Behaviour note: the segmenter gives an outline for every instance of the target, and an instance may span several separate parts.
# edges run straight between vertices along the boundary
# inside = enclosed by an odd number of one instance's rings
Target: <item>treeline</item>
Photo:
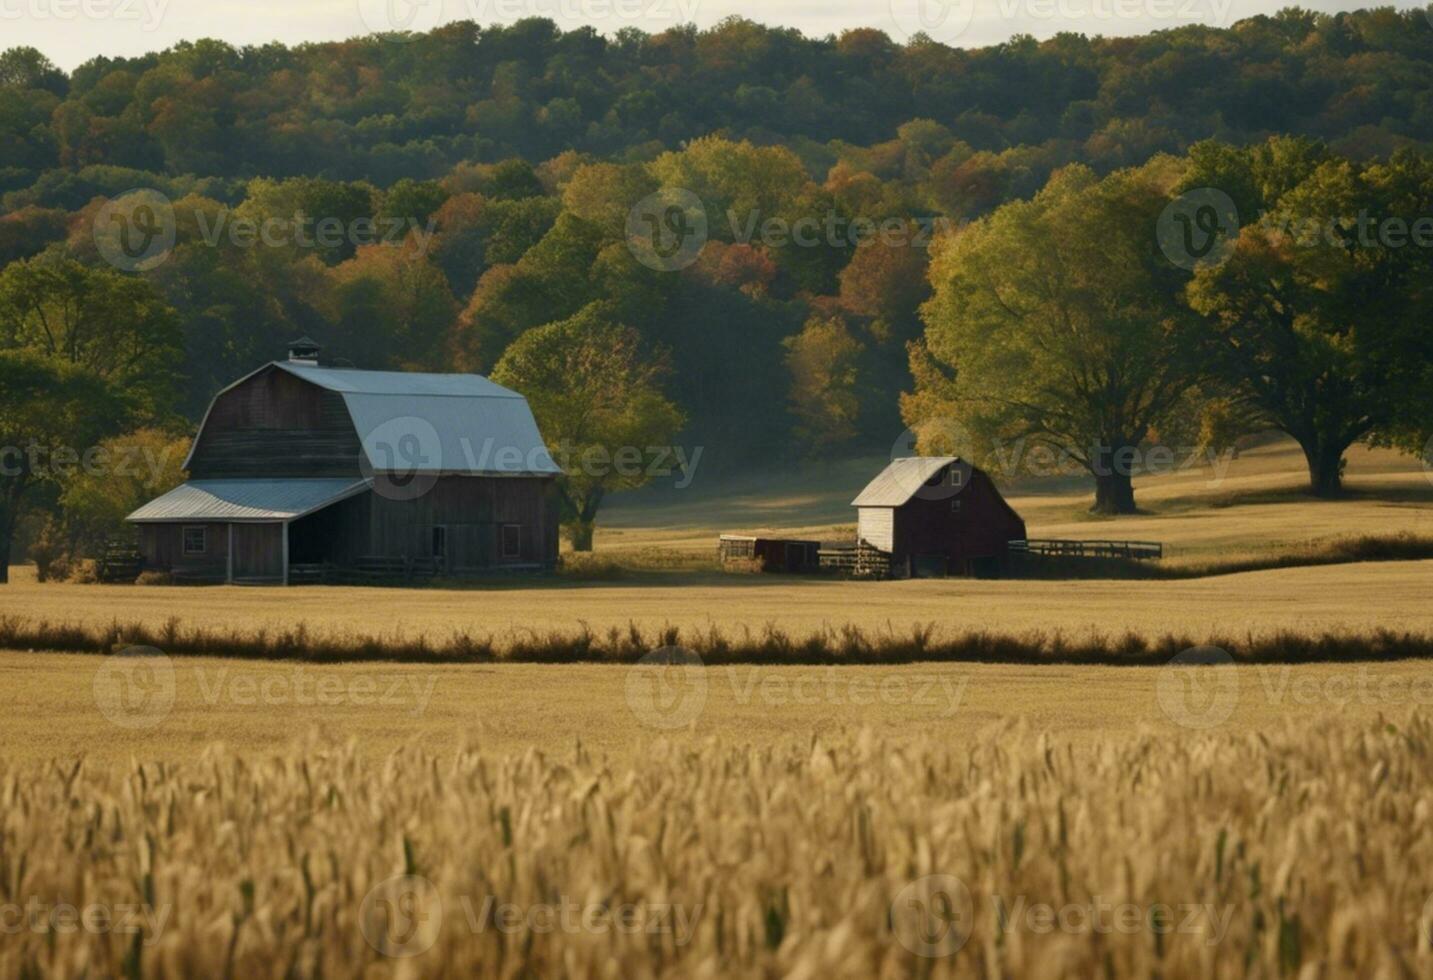
[[[17,191],[27,203],[74,208],[88,201],[83,182],[46,172],[98,164],[159,173],[239,180],[307,175],[388,185],[404,177],[437,179],[460,162],[550,158],[570,149],[606,158],[644,159],[709,133],[791,145],[814,170],[825,171],[842,156],[842,144],[869,146],[890,139],[894,124],[919,117],[938,120],[975,153],[1029,147],[1012,169],[1075,155],[1098,167],[1126,166],[1212,136],[1240,143],[1276,132],[1301,132],[1363,154],[1426,141],[1430,122],[1429,69],[1433,40],[1423,11],[1382,9],[1330,16],[1295,9],[1241,21],[1229,29],[1189,26],[1137,38],[1090,38],[1069,33],[1041,43],[1024,36],[982,50],[952,48],[920,38],[903,45],[870,28],[819,39],[734,18],[706,31],[682,25],[652,36],[629,28],[608,39],[588,28],[562,32],[548,19],[528,19],[509,26],[455,23],[397,44],[375,36],[338,43],[237,48],[209,39],[138,58],[95,58],[67,75],[24,53],[7,57],[0,82],[15,88],[0,124],[0,190]]]
[[[1160,217],[1187,191],[1219,187],[1242,219],[1376,215],[1412,222],[1428,211],[1424,151],[1433,129],[1433,29],[1422,13],[1382,9],[1328,17],[1294,9],[1222,29],[1186,28],[1126,40],[1059,36],[967,51],[863,29],[819,40],[734,19],[707,31],[564,33],[542,19],[499,28],[457,23],[410,39],[237,49],[207,40],[137,59],[95,59],[66,76],[31,48],[0,53],[0,443],[80,454],[96,446],[164,460],[121,479],[21,453],[0,461],[0,543],[31,513],[22,538],[46,557],[84,553],[125,504],[178,477],[174,451],[217,389],[307,334],[323,342],[327,358],[364,367],[482,371],[522,389],[535,403],[547,437],[575,459],[589,446],[700,445],[707,472],[811,453],[888,451],[901,427],[960,429],[970,456],[1044,444],[1098,476],[1150,441],[1216,443],[1254,425],[1279,425],[1305,441],[1316,488],[1335,491],[1343,447],[1365,438],[1416,448],[1420,347],[1399,324],[1421,315],[1428,248],[1284,251],[1279,228],[1260,220],[1228,240],[1236,261],[1183,266],[1160,247]],[[1086,364],[1085,343],[1096,344],[1121,384],[1062,374],[1033,327],[1074,308],[1084,319],[1064,366]],[[642,479],[610,471],[574,473],[565,486],[574,541],[585,542],[603,496]],[[1098,479],[1102,509],[1132,508],[1128,479]],[[1055,267],[1080,270],[1067,298],[1037,295]],[[1006,397],[1052,386],[1079,404]],[[1270,381],[1269,364],[1295,371]]]

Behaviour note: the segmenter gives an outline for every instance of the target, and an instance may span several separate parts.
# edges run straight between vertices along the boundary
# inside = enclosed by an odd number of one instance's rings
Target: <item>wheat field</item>
[[[0,650],[0,977],[1094,977],[1416,977],[1433,973],[1433,676],[1426,661],[1238,665],[1202,647],[1164,666],[978,663],[863,665],[283,662],[133,651],[135,656]],[[310,629],[314,635],[529,637],[538,632],[663,627],[730,631],[911,630],[1209,637],[1385,629],[1433,634],[1433,561],[1405,561],[1285,568],[1175,581],[920,581],[865,583],[719,573],[707,567],[716,531],[764,527],[819,536],[841,532],[850,473],[613,507],[598,549],[634,570],[611,581],[562,579],[471,588],[187,588],[40,584],[22,567],[0,592],[0,616],[28,622],[182,624],[216,630]],[[1346,501],[1303,499],[1286,444],[1248,451],[1218,481],[1186,472],[1140,481],[1141,516],[1092,521],[1078,488],[1031,487],[1015,499],[1036,535],[1164,539],[1175,564],[1232,555],[1265,556],[1350,534],[1433,533],[1433,484],[1419,465],[1385,452],[1358,456]]]
[[[1009,723],[949,738],[883,736],[867,731],[791,737],[757,748],[719,737],[690,744],[655,742],[629,764],[617,767],[582,750],[496,754],[478,748],[437,755],[410,748],[373,762],[350,745],[316,742],[282,754],[255,756],[214,749],[184,763],[54,767],[39,777],[0,762],[0,879],[7,922],[24,921],[0,941],[0,974],[7,976],[302,977],[321,976],[604,977],[1414,977],[1432,971],[1433,727],[1422,715],[1377,722],[1336,719],[1182,739],[1151,733],[1079,745]]]

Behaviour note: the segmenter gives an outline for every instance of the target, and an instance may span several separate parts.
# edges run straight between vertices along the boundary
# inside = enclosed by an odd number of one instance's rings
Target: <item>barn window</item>
[[[961,469],[957,467],[952,467],[950,471],[950,485],[953,487],[961,487],[963,484],[963,473]]]
[[[958,500],[951,500],[951,514],[960,514],[962,507],[962,501]]]
[[[445,558],[447,555],[447,539],[445,526],[434,526],[431,530],[431,549],[433,557],[438,558]]]
[[[509,524],[501,526],[501,557],[506,559],[511,558],[517,558],[521,556],[521,525]]]
[[[182,549],[184,555],[201,555],[207,552],[207,528],[203,526],[185,526],[182,533]]]

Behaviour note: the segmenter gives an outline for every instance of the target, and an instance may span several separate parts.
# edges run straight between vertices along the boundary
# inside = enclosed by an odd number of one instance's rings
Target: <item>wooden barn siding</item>
[[[894,533],[895,545],[892,551],[897,560],[920,555],[944,554],[952,563],[951,572],[958,574],[968,571],[963,564],[976,558],[1004,558],[1009,541],[1025,538],[1025,524],[1007,509],[993,483],[984,472],[972,471],[968,485],[956,494],[938,499],[913,498],[896,512]],[[962,502],[959,512],[952,512],[951,503],[955,500]]]
[[[863,507],[858,509],[858,537],[879,549],[889,552],[894,548],[894,509],[886,507]]]
[[[205,555],[183,555],[182,540],[183,528],[198,525],[194,523],[166,523],[162,524],[140,524],[138,531],[139,545],[146,569],[168,571],[178,568],[198,568],[227,562],[228,546],[227,525],[215,523],[203,524],[207,529]]]
[[[392,500],[375,493],[371,497],[370,554],[387,557],[431,557],[431,529],[436,525],[447,526],[447,566],[451,569],[495,567],[504,564],[555,563],[557,555],[557,513],[555,487],[550,479],[447,476],[439,478],[428,492],[412,500]],[[518,524],[522,527],[520,557],[509,559],[500,558],[498,531],[503,524]]]
[[[282,580],[284,574],[283,559],[283,525],[278,523],[268,524],[233,524],[234,553],[233,572],[235,579],[259,579]]]
[[[341,395],[313,385],[281,370],[270,368],[218,397],[201,432],[190,468],[191,478],[327,477],[360,476],[360,441]]]

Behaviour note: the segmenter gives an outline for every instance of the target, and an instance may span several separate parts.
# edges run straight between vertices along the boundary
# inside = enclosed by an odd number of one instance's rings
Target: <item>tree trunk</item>
[[[567,533],[574,552],[592,552],[595,527],[595,520],[585,520],[579,517],[569,521],[566,527]]]
[[[1092,468],[1096,482],[1096,496],[1092,512],[1111,515],[1136,513],[1132,479],[1133,463],[1137,454],[1137,447],[1123,442],[1118,442],[1111,446],[1101,447],[1096,454]]]
[[[593,547],[596,515],[605,494],[601,487],[592,489],[582,501],[568,497],[567,502],[572,512],[572,518],[564,525],[574,552],[590,552]]]
[[[1091,512],[1112,515],[1137,513],[1130,473],[1108,472],[1096,475],[1096,497]]]
[[[1342,473],[1344,462],[1343,456],[1346,446],[1333,446],[1315,439],[1300,442],[1305,454],[1310,478],[1310,492],[1315,496],[1323,498],[1334,498],[1342,493]]]
[[[16,521],[14,509],[0,505],[0,584],[9,584],[9,575],[8,571]]]

